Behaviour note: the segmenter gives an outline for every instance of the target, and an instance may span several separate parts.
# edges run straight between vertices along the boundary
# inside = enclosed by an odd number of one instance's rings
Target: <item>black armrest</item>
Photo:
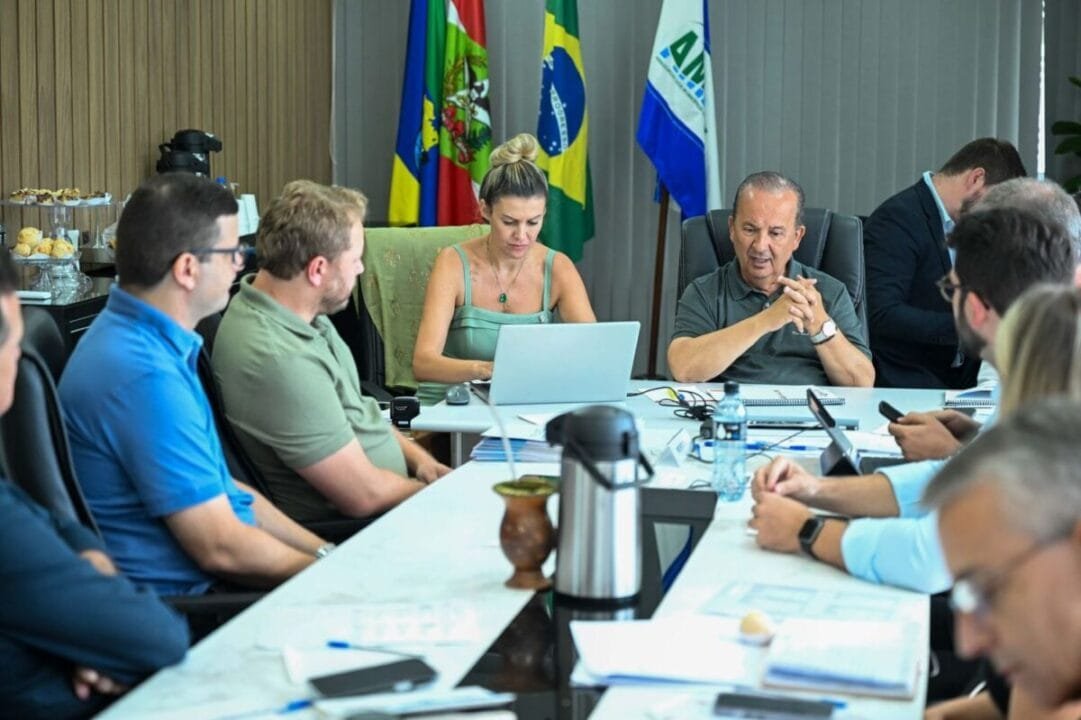
[[[264,597],[266,593],[260,592],[238,592],[236,593],[213,593],[205,595],[187,596],[166,596],[161,599],[178,611],[187,616],[196,615],[235,615]]]
[[[381,514],[365,518],[349,518],[330,520],[314,521],[303,524],[306,529],[326,540],[337,544],[343,542],[381,516]]]

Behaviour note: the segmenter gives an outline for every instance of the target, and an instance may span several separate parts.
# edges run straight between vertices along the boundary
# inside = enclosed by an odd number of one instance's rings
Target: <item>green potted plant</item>
[[[1073,121],[1057,121],[1052,125],[1051,132],[1055,135],[1064,137],[1053,152],[1058,155],[1067,155],[1072,154],[1081,158],[1081,122]],[[1062,182],[1062,186],[1071,194],[1078,192],[1081,188],[1081,174]],[[1071,75],[1067,80],[1076,87],[1081,88],[1081,77]]]

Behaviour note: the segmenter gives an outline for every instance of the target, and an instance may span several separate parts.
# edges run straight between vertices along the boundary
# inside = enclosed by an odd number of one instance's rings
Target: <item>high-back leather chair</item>
[[[799,262],[827,273],[845,285],[851,297],[860,322],[864,341],[868,340],[866,309],[865,265],[863,252],[862,225],[858,217],[836,213],[824,208],[804,208],[803,215],[806,232],[793,257]],[[694,279],[711,272],[735,257],[728,229],[728,219],[732,211],[728,209],[719,209],[683,221],[681,249],[677,281],[677,299]]]
[[[0,425],[6,468],[9,479],[17,484],[42,506],[58,514],[75,520],[97,533],[98,529],[77,481],[55,383],[66,362],[66,346],[53,318],[43,308],[27,307],[23,310],[25,333],[17,373],[12,407],[0,420]]]

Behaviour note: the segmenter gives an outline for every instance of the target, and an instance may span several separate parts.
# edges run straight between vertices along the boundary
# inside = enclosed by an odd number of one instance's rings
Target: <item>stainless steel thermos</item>
[[[624,410],[609,406],[591,406],[553,418],[545,428],[548,443],[562,445],[560,497],[555,589],[558,594],[589,600],[619,601],[634,598],[641,589],[642,546],[639,487],[652,476],[652,469],[639,450],[638,435],[633,416]],[[645,475],[640,480],[639,467],[645,468]]]

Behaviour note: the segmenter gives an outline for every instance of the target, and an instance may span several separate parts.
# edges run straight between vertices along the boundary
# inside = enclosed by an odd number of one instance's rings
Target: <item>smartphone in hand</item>
[[[879,413],[891,422],[897,422],[903,415],[903,413],[886,401],[881,401],[878,406]]]

